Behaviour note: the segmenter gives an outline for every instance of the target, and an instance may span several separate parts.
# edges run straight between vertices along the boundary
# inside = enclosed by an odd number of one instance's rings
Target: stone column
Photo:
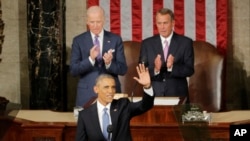
[[[1,57],[2,49],[2,45],[4,41],[4,37],[3,33],[4,29],[4,23],[2,19],[2,15],[1,4],[1,0],[0,1],[0,63],[2,59]]]
[[[64,27],[65,13],[64,0],[27,0],[28,7],[28,45],[29,67],[29,72],[31,85],[30,105],[30,109],[49,109],[62,111],[66,109],[66,94],[65,59],[65,34]]]

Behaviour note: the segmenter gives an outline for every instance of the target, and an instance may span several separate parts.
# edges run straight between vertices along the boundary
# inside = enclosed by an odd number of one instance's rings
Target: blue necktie
[[[102,123],[103,121],[102,125],[103,123],[103,134],[106,139],[108,139],[108,135],[107,128],[109,124],[109,116],[107,112],[107,110],[109,109],[105,108],[103,110]]]

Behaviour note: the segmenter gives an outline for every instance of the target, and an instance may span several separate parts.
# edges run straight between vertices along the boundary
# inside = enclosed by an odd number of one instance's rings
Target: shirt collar
[[[166,39],[167,41],[170,46],[171,39],[173,35],[173,30],[170,35],[166,38],[161,35],[160,36],[162,42],[163,44]]]
[[[103,39],[104,34],[104,30],[102,28],[102,30],[98,35],[99,39]],[[92,39],[94,39],[96,35],[90,31]]]
[[[109,110],[108,111],[110,110],[111,103],[110,103],[105,106],[103,105],[97,100],[97,105],[98,111],[102,112],[105,107]]]

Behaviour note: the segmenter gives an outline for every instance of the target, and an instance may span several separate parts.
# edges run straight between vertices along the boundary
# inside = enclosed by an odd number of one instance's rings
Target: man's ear
[[[98,87],[96,86],[94,86],[93,89],[96,94],[98,93]]]

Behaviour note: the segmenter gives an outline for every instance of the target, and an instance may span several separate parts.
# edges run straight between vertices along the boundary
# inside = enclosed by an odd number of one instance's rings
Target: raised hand
[[[105,64],[108,65],[110,64],[113,58],[112,50],[107,51],[109,52],[104,53],[103,59]]]
[[[135,80],[145,88],[149,88],[151,86],[151,82],[149,73],[148,68],[146,68],[144,64],[139,64],[136,68],[139,78],[137,77],[133,77]]]
[[[167,59],[167,60],[166,64],[167,68],[172,68],[173,66],[174,60],[174,56],[171,55],[173,54],[170,54]]]
[[[161,68],[162,65],[161,56],[162,55],[158,54],[154,61],[154,66],[155,64],[154,70],[155,72],[159,72]]]
[[[98,55],[100,51],[101,50],[96,47],[98,46],[93,46],[90,50],[90,56],[92,60],[96,60],[95,59]]]

